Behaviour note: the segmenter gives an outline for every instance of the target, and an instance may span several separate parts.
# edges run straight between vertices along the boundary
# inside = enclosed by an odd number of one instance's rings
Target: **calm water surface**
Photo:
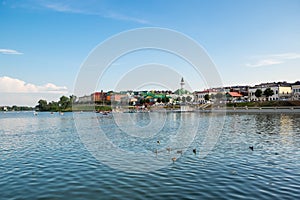
[[[164,168],[146,173],[127,173],[121,170],[114,169],[95,159],[83,145],[77,132],[72,113],[65,113],[62,117],[58,114],[42,113],[35,117],[32,112],[8,113],[1,112],[0,117],[0,199],[163,199],[299,199],[300,192],[300,114],[228,114],[225,118],[223,130],[214,149],[204,159],[193,154],[192,150],[195,146],[201,156],[201,142],[204,136],[203,131],[207,126],[211,117],[219,118],[208,114],[191,113],[187,114],[173,113],[167,113],[168,119],[163,129],[159,130],[159,134],[152,137],[133,141],[132,136],[122,133],[115,124],[112,115],[103,116],[99,114],[96,117],[99,122],[110,139],[121,148],[127,151],[141,151],[149,149],[155,149],[158,135],[163,148],[165,143],[180,126],[181,115],[191,119],[200,121],[196,137],[185,153],[173,164],[172,162]],[[128,114],[128,117],[134,117],[142,126],[147,124],[150,120],[148,114]],[[95,117],[94,113],[82,113],[82,122]],[[160,113],[157,113],[156,120],[160,120]],[[254,151],[249,150],[249,146],[254,146]]]

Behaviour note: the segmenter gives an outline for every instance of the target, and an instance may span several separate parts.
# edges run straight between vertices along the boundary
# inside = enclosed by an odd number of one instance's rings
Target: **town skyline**
[[[127,89],[129,90],[115,91],[111,90],[107,91],[101,90],[92,92],[92,93],[81,96],[75,96],[72,94],[70,94],[70,98],[72,96],[76,98],[76,102],[88,102],[92,101],[92,102],[96,101],[95,98],[101,99],[103,94],[115,95],[121,94],[122,95],[133,95],[133,93],[143,94],[141,93],[166,94],[170,95],[172,94],[176,94],[179,96],[194,96],[191,100],[201,103],[205,103],[205,95],[207,94],[213,96],[220,92],[225,94],[231,91],[236,92],[243,95],[240,97],[246,97],[248,101],[258,100],[254,93],[257,89],[261,89],[263,93],[265,89],[270,88],[271,90],[275,87],[290,87],[290,91],[285,98],[292,100],[300,100],[300,80],[290,83],[286,81],[272,82],[266,82],[260,83],[253,85],[236,85],[226,86],[211,88],[203,88],[202,90],[190,91],[185,88],[185,82],[183,76],[178,83],[178,88],[175,90],[163,90],[155,89],[135,90]],[[34,103],[36,104],[30,105],[16,104],[12,104],[0,105],[1,107],[6,106],[16,106],[35,107],[38,102]],[[280,100],[278,96],[278,92],[275,88],[274,95],[278,97],[271,98],[270,100]],[[54,102],[59,99],[50,100],[42,97],[38,100],[44,100],[48,102]],[[194,97],[202,93],[201,99],[203,100],[199,100],[199,97]],[[61,95],[64,96],[69,96],[67,95]],[[264,96],[262,93],[262,97]]]

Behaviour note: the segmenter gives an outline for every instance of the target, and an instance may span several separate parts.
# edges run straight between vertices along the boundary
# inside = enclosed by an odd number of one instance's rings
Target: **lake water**
[[[206,113],[132,113],[112,115],[104,115],[92,113],[66,113],[62,116],[57,113],[40,113],[35,117],[32,112],[1,112],[0,117],[0,199],[160,199],[299,199],[300,192],[300,114],[259,113],[232,113],[225,116]],[[209,139],[207,130],[212,124],[214,137]],[[196,155],[192,152],[196,147]],[[253,146],[253,152],[248,146]],[[176,162],[171,161],[176,156]],[[211,146],[206,144],[212,142]]]

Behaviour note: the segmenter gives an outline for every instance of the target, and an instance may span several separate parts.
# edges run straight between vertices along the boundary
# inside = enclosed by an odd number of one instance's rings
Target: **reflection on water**
[[[280,130],[281,128],[280,134],[290,134],[292,130],[293,126],[293,118],[289,115],[280,115]]]
[[[211,130],[222,125],[222,118],[218,115],[211,115],[203,113],[169,113],[155,114],[143,113],[123,115],[116,120],[112,115],[104,116],[92,113],[78,113],[87,137],[95,137],[97,133],[93,132],[101,125],[101,129],[113,144],[121,148],[125,151],[142,151],[151,152],[156,148],[161,150],[156,159],[169,159],[176,154],[178,158],[174,164],[170,161],[164,168],[146,173],[127,173],[123,171],[114,169],[94,158],[82,143],[76,129],[72,113],[67,113],[62,116],[58,114],[42,113],[35,117],[31,112],[11,113],[0,113],[0,199],[238,199],[242,198],[251,199],[297,199],[300,195],[300,125],[300,114],[228,114],[225,119],[222,132],[214,149],[205,158],[201,157],[206,147],[204,142],[207,137],[207,131],[211,126]],[[123,118],[126,122],[128,117],[142,128],[149,130],[150,137],[138,137],[139,133],[127,133],[115,122]],[[196,126],[197,130],[192,142],[181,157],[174,151],[166,152],[167,145],[171,143],[175,146],[184,145],[185,138]],[[163,126],[153,133],[149,127],[160,124],[161,119],[165,120]],[[187,124],[180,139],[175,136],[183,123]],[[197,148],[197,155],[192,152],[192,148]],[[254,151],[249,150],[249,146],[254,146]],[[129,162],[135,158],[126,157]],[[127,124],[119,121],[123,127]],[[120,164],[118,160],[111,160],[114,162]],[[160,146],[156,143],[160,139]],[[109,157],[108,153],[102,156]]]

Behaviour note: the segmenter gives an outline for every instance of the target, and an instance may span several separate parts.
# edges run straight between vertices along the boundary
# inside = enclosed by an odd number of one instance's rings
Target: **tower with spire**
[[[182,78],[180,83],[181,87],[181,91],[185,90],[184,89],[185,83],[183,77]]]

